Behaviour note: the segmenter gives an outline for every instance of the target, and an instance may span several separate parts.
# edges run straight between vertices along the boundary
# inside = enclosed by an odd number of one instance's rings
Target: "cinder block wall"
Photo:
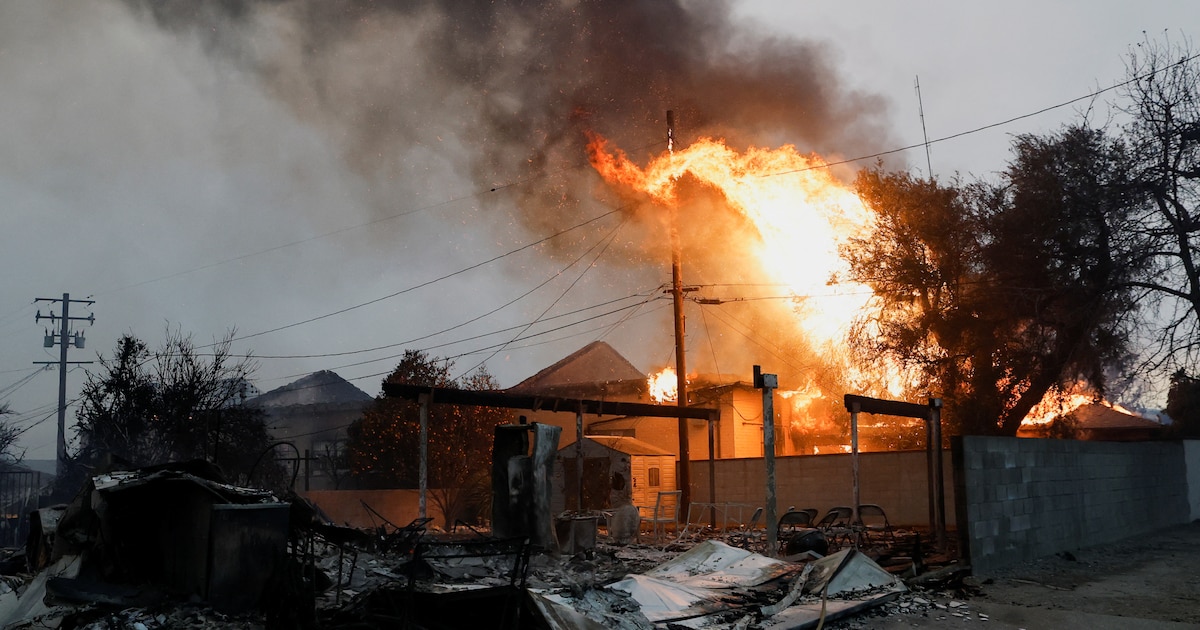
[[[893,525],[929,525],[927,467],[925,451],[860,453],[860,502],[880,504]],[[853,502],[852,459],[850,454],[782,456],[776,459],[776,490],[778,511],[781,515],[790,505],[800,509],[814,507],[822,513],[834,506],[850,506]],[[716,502],[746,504],[745,519],[749,519],[755,507],[766,505],[765,460],[761,458],[715,460]],[[692,461],[691,466],[692,502],[709,502],[709,461]],[[947,521],[953,528],[955,509],[950,451],[942,453]],[[707,522],[708,514],[693,510],[692,521]]]
[[[1188,500],[1190,512],[1188,519],[1194,521],[1200,519],[1200,440],[1184,440],[1183,445],[1187,472],[1188,492]]]
[[[989,571],[1063,551],[1109,542],[1189,521],[1188,481],[1183,444],[1176,442],[1149,442],[1131,443],[970,436],[954,439],[954,449],[960,546],[975,573],[986,575]]]

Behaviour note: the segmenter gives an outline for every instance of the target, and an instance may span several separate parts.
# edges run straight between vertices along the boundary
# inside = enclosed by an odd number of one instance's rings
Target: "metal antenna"
[[[934,177],[932,170],[930,152],[930,145],[926,129],[924,114],[918,75],[915,79],[915,89],[918,100],[919,112],[927,161],[927,171],[929,179],[932,181]]]

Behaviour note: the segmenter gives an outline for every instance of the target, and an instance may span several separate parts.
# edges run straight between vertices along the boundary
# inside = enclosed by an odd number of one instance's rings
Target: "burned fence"
[[[38,507],[38,497],[42,484],[42,474],[36,471],[26,470],[0,470],[0,507],[3,511],[0,523],[0,547],[15,547],[23,545],[29,532],[29,522],[26,515]]]

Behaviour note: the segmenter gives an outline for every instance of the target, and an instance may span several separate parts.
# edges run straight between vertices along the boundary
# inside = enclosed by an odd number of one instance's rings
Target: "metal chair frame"
[[[655,505],[651,508],[643,506],[639,506],[639,513],[643,510],[652,510],[650,516],[641,516],[640,524],[650,523],[656,543],[665,534],[667,525],[674,524],[677,530],[680,522],[680,506],[682,491],[676,490],[674,491],[661,491],[657,493]],[[664,502],[664,497],[674,497],[673,505],[671,501]],[[638,538],[641,534],[641,527],[639,526]],[[666,517],[668,510],[671,515]]]

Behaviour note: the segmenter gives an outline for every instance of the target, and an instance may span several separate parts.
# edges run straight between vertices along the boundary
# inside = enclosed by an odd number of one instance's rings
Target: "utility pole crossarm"
[[[64,293],[61,298],[36,298],[34,302],[60,302],[62,306],[61,315],[55,315],[52,310],[49,315],[42,315],[39,310],[35,316],[35,322],[39,322],[43,319],[49,319],[52,324],[57,323],[61,326],[57,334],[46,332],[44,347],[60,346],[59,366],[58,418],[57,427],[56,472],[60,479],[65,473],[65,464],[67,459],[65,433],[66,397],[66,381],[67,365],[71,364],[92,363],[68,361],[68,350],[73,345],[79,349],[83,349],[85,340],[82,334],[78,332],[71,341],[70,325],[71,321],[85,321],[93,325],[96,317],[91,312],[85,317],[70,315],[70,305],[75,304],[90,306],[94,304],[94,300],[71,300],[69,293]],[[45,364],[51,362],[33,362],[37,364]]]

